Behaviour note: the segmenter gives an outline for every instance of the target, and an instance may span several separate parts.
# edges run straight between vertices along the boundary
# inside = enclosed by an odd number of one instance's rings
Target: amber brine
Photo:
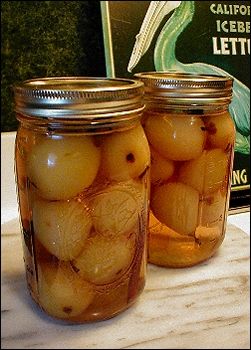
[[[232,79],[228,77],[189,74],[177,72],[143,72],[135,75],[145,84],[145,94],[146,108],[142,122],[151,149],[151,174],[149,258],[149,262],[159,265],[174,267],[184,267],[194,265],[207,259],[213,255],[223,242],[226,229],[234,152],[235,132],[235,126],[228,109],[232,96]]]
[[[149,205],[149,180],[150,150],[141,122],[143,107],[143,83],[128,79],[119,79],[76,77],[45,78],[26,81],[15,87],[15,108],[19,126],[16,137],[15,152],[15,166],[26,275],[28,288],[33,299],[50,316],[72,323],[89,322],[113,317],[133,304],[141,293],[145,285],[147,224]]]

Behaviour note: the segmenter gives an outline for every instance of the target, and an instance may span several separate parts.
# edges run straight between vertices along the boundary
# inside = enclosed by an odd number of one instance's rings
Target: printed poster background
[[[217,50],[220,50],[220,41],[222,37],[227,38],[249,38],[250,25],[245,23],[250,21],[250,15],[246,14],[231,14],[232,9],[228,6],[233,4],[249,6],[249,1],[222,1],[218,2],[208,1],[194,1],[194,14],[191,21],[183,30],[177,38],[175,49],[175,53],[176,59],[181,63],[185,63],[203,62],[221,68],[238,79],[250,89],[250,46],[244,44],[241,50],[241,43],[236,43],[235,53],[230,41],[227,45],[228,54],[215,54],[213,46],[213,36],[217,42]],[[127,68],[134,45],[136,36],[139,32],[141,26],[151,1],[107,1],[108,9],[109,19],[102,9],[103,27],[107,25],[110,33],[110,39],[104,34],[104,43],[106,52],[108,51],[112,59],[106,59],[107,75],[121,77],[133,77],[134,73],[142,71],[156,71],[154,63],[154,48],[159,35],[165,24],[170,18],[173,12],[169,13],[160,23],[156,30],[148,50],[140,59],[136,66],[132,70],[132,72],[128,72]],[[250,151],[246,149],[244,153],[235,152],[234,168],[235,180],[232,184],[232,188],[230,202],[230,208],[236,208],[250,206]],[[230,13],[214,13],[209,9],[212,4],[221,4],[221,9],[225,9]],[[229,21],[243,22],[244,27],[238,31],[236,23],[232,28],[235,32],[230,32],[229,27]],[[227,32],[219,27],[225,20]],[[249,130],[248,142],[250,142],[250,132]],[[247,140],[247,133],[244,138]],[[218,22],[218,31],[217,30],[217,20]],[[250,102],[248,108],[250,108]]]

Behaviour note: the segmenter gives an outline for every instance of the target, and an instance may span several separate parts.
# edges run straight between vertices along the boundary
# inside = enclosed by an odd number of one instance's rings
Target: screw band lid
[[[107,118],[116,116],[121,117],[142,111],[144,107],[143,98],[144,90],[144,86],[142,82],[133,79],[113,78],[85,77],[51,77],[49,78],[42,78],[27,80],[14,86],[15,111],[28,116],[44,118],[56,118],[92,119]]]
[[[196,74],[184,73],[173,71],[160,71],[158,72],[146,72],[136,73],[134,76],[143,82],[145,86],[145,97],[147,102],[158,102],[169,105],[197,105],[199,106],[208,104],[221,105],[229,104],[232,97],[232,93],[233,79],[229,77],[216,75]]]

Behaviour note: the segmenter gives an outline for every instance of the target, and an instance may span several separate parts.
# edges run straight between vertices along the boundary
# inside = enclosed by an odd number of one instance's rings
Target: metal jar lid
[[[88,77],[52,77],[48,78],[42,78],[27,80],[20,84],[14,86],[15,111],[29,117],[52,118],[68,118],[89,120],[102,118],[119,117],[126,116],[143,111],[144,106],[143,99],[144,87],[143,83],[139,81],[131,79],[110,78]]]
[[[160,103],[162,107],[165,105],[186,105],[203,106],[208,104],[213,105],[225,105],[231,103],[233,79],[229,77],[225,76],[199,74],[195,74],[176,72],[158,71],[160,72],[146,72],[136,73],[135,77],[141,80],[145,86],[145,90],[146,102]]]

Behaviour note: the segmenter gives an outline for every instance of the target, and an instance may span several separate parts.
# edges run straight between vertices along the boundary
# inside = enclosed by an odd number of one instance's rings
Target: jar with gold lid
[[[143,100],[143,83],[132,79],[77,77],[54,77],[28,80],[14,87],[15,105],[16,116],[19,122],[15,146],[15,168],[27,285],[33,300],[50,316],[72,323],[88,322],[110,318],[125,310],[135,302],[144,288],[146,263],[146,238],[149,203],[149,177],[150,153],[147,139],[141,124],[141,118],[144,107]]]
[[[143,72],[134,75],[144,83],[146,107],[142,123],[149,142],[151,153],[151,179],[149,243],[149,262],[162,266],[183,267],[194,265],[211,257],[217,250],[223,242],[226,228],[234,153],[235,127],[228,110],[232,95],[232,78],[220,76],[198,75],[172,71],[174,72]]]

